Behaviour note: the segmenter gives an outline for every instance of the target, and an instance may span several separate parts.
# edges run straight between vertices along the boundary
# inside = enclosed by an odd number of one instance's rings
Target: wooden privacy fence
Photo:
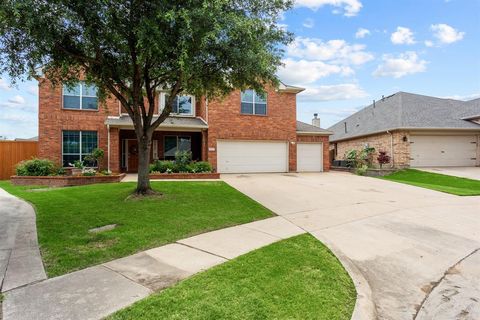
[[[38,155],[38,141],[0,141],[0,180],[9,179],[11,175],[14,175],[15,171],[15,165],[19,162],[23,160],[30,159]]]

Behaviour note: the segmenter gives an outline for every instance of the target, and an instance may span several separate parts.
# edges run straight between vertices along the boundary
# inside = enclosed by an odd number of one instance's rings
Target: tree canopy
[[[235,89],[253,88],[261,91],[265,84],[278,82],[276,72],[281,63],[283,47],[292,40],[292,35],[277,24],[282,13],[292,6],[292,0],[54,0],[1,0],[0,5],[0,73],[6,73],[13,79],[36,74],[40,68],[52,81],[72,83],[83,75],[87,81],[98,85],[100,99],[112,94],[119,100],[132,119],[138,140],[148,139],[159,124],[164,121],[171,111],[171,101],[167,101],[165,108],[159,117],[153,117],[155,95],[159,89],[170,90],[170,100],[184,91],[197,96],[215,97],[224,95]]]

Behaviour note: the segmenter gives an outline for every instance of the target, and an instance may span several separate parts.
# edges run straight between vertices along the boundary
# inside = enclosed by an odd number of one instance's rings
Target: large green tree
[[[150,147],[153,132],[169,115],[174,97],[184,92],[198,96],[218,97],[227,94],[235,89],[253,88],[261,91],[265,84],[277,84],[276,71],[281,62],[282,47],[291,40],[291,35],[276,24],[282,13],[291,7],[292,0],[70,0],[1,0],[0,5],[0,72],[9,74],[12,79],[20,79],[26,75],[33,76],[39,69],[54,82],[73,83],[81,76],[98,86],[101,100],[111,95],[117,98],[132,120],[139,146],[139,161],[137,194],[149,194],[151,190],[148,176]],[[164,109],[158,117],[154,116],[155,97],[160,89],[169,90],[168,100]]]

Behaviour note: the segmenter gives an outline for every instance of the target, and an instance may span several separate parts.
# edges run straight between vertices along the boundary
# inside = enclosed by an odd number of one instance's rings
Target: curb
[[[370,285],[356,265],[324,236],[316,232],[314,236],[330,249],[340,262],[351,278],[354,284],[357,294],[355,306],[352,315],[351,320],[374,320],[378,319],[375,304],[373,301],[372,292]]]

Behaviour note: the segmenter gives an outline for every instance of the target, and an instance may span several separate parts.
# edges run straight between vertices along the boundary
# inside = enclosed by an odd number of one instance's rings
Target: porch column
[[[201,160],[203,161],[208,161],[208,134],[207,130],[202,130],[202,141]]]

